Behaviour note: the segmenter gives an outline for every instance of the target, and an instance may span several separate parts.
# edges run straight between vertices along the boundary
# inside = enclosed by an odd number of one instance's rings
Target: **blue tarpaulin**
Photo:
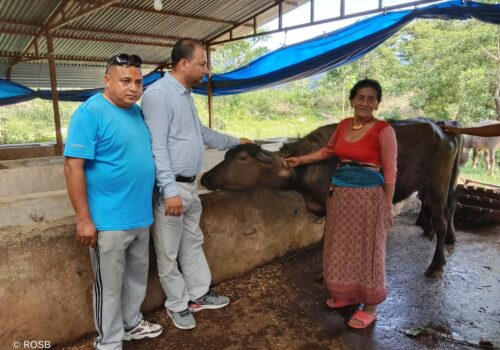
[[[24,86],[4,79],[0,79],[0,105],[7,105],[30,100],[36,98],[52,100],[52,94],[50,90],[42,90],[36,91]],[[64,90],[58,90],[59,100],[64,101],[84,101],[98,92],[104,90],[101,88],[96,89]],[[163,73],[155,71],[143,77],[143,86],[146,88],[165,74]]]
[[[311,76],[354,61],[358,59],[375,48],[397,32],[405,25],[416,18],[437,19],[453,19],[464,20],[472,18],[494,24],[500,24],[500,5],[493,5],[468,1],[464,3],[459,0],[455,0],[410,10],[396,11],[378,15],[355,23],[351,25],[321,36],[296,44],[276,50],[257,59],[245,66],[227,73],[212,76],[212,95],[228,95],[251,91]],[[207,94],[206,81],[202,86],[194,89],[197,93]]]
[[[32,96],[35,92],[29,88],[24,86],[4,79],[0,79],[0,105],[6,105],[13,104],[29,100],[36,96]]]
[[[464,20],[472,18],[494,24],[500,24],[500,5],[487,4],[470,1],[453,0],[420,8],[385,13],[359,21],[349,26],[318,37],[271,52],[257,59],[245,66],[229,72],[212,76],[212,92],[214,96],[235,94],[270,87],[294,80],[311,76],[354,61],[358,59],[375,48],[397,32],[405,25],[416,18],[437,19],[453,19]],[[0,78],[0,105],[4,105],[28,100],[37,97],[47,99],[51,98],[51,91],[36,91],[15,83]],[[60,99],[64,101],[83,101],[102,89],[89,90],[59,91]],[[161,77],[161,72],[154,72],[144,77],[145,88],[153,82]],[[203,83],[193,89],[196,93],[207,94],[207,84],[206,79]]]

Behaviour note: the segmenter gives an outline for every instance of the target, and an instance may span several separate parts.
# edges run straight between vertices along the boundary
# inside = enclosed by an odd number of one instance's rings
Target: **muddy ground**
[[[413,225],[416,217],[410,215],[396,218],[396,225],[390,229],[388,237],[387,272],[390,297],[379,307],[379,318],[372,327],[361,331],[351,329],[345,325],[356,307],[348,307],[337,311],[328,308],[325,303],[327,295],[322,283],[318,280],[321,270],[321,249],[319,245],[288,255],[238,278],[216,286],[216,291],[231,296],[232,303],[224,309],[196,313],[197,329],[187,331],[175,328],[163,309],[147,315],[147,319],[161,323],[164,327],[164,333],[157,339],[136,341],[124,344],[124,350],[191,349],[381,349],[459,349],[500,348],[500,225],[478,228],[458,228],[456,246],[446,248],[447,263],[444,273],[440,279],[425,278],[424,272],[431,260],[436,245],[422,236],[420,228]],[[76,350],[92,349],[92,335],[80,342],[64,348]]]

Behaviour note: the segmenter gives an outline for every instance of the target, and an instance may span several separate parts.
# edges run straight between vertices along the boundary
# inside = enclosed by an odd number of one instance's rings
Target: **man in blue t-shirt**
[[[81,244],[89,246],[94,274],[93,303],[95,325],[99,334],[94,343],[95,349],[122,349],[122,340],[153,338],[161,334],[162,326],[145,321],[140,311],[146,292],[149,256],[149,227],[153,223],[152,198],[155,175],[150,136],[139,107],[136,103],[142,94],[141,58],[135,55],[120,54],[111,58],[107,65],[104,92],[92,96],[75,111],[71,119],[64,153],[66,157],[64,166],[68,193],[76,214],[76,235]]]

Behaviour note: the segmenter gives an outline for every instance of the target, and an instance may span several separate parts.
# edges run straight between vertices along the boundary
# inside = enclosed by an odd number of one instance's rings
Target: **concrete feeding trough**
[[[74,213],[66,193],[62,156],[46,158],[0,161],[0,302],[3,306],[0,322],[0,343],[10,344],[17,339],[42,339],[50,341],[52,346],[75,340],[85,334],[94,332],[92,313],[92,273],[88,249],[79,245],[75,238]],[[203,207],[201,225],[205,235],[204,247],[211,269],[214,283],[233,278],[289,252],[318,242],[322,238],[323,222],[306,210],[302,196],[293,191],[260,190],[244,192],[210,192],[200,188],[200,196]],[[151,248],[149,278],[147,296],[143,306],[145,312],[161,307],[165,298],[157,277],[154,252]],[[223,159],[225,152],[206,150],[204,172]]]

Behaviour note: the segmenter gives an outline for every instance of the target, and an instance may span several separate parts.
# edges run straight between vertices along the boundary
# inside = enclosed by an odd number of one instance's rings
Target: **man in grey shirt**
[[[201,169],[205,145],[222,150],[234,147],[241,143],[252,143],[247,138],[240,139],[219,133],[203,125],[198,116],[191,94],[191,87],[199,83],[203,77],[208,74],[206,51],[201,42],[190,39],[182,39],[172,49],[172,72],[150,86],[143,97],[142,104],[143,114],[151,135],[156,172],[157,191],[154,202],[155,226],[153,236],[157,258],[159,278],[167,297],[165,307],[175,326],[181,329],[192,329],[197,325],[192,313],[205,309],[216,309],[224,307],[229,304],[229,298],[216,294],[210,289],[211,275],[202,247],[204,237],[199,225],[202,210],[195,179]],[[177,258],[181,271],[179,271]]]

